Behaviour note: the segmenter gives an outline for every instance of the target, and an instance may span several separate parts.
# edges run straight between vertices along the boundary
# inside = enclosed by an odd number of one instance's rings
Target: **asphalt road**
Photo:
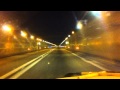
[[[26,63],[31,60],[39,56],[40,55],[41,55],[49,51],[48,49],[44,50],[28,53],[19,55],[12,56],[10,57],[2,58],[0,60],[0,76],[1,76],[7,73],[12,70],[13,70],[23,64]]]
[[[89,72],[99,71],[108,70],[118,70],[120,69],[120,65],[119,65],[115,63],[114,62],[99,58],[100,57],[95,57],[87,55],[87,56],[80,53],[73,53],[64,49],[48,49],[50,50],[45,50],[37,52],[35,52],[23,55],[19,55],[5,58],[1,60],[0,61],[0,78],[3,79],[53,79],[60,78],[64,77],[67,73],[86,72],[86,71]]]

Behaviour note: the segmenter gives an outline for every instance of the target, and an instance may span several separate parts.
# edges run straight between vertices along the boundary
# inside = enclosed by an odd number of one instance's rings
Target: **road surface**
[[[120,71],[120,66],[119,64],[109,60],[98,57],[87,55],[79,52],[79,53],[72,52],[64,49],[45,49],[47,50],[43,50],[35,52],[25,54],[21,55],[19,55],[3,58],[0,59],[0,79],[52,79],[61,78],[65,76],[68,73],[84,72],[89,71],[98,71],[109,70],[116,71],[114,70]]]

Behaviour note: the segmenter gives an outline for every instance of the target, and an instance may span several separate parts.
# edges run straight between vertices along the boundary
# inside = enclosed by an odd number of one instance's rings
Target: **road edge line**
[[[46,53],[43,54],[33,59],[28,62],[27,62],[24,64],[23,64],[16,68],[1,76],[0,75],[0,79],[4,79],[15,73],[21,69],[35,61],[46,54]],[[48,51],[49,52],[52,50]]]
[[[99,65],[92,62],[88,61],[82,57],[81,57],[76,54],[71,52],[71,51],[65,50],[71,53],[73,55],[79,58],[83,61],[92,65],[100,69],[107,71],[109,71],[109,69],[107,69]]]
[[[48,52],[41,58],[31,64],[30,64],[25,68],[22,70],[18,72],[14,75],[9,78],[10,79],[17,79],[18,78],[30,69],[34,66],[44,58],[50,54],[53,50],[51,51],[48,53]]]

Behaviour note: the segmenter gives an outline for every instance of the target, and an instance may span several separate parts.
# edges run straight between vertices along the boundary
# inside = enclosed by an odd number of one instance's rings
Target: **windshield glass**
[[[51,79],[62,78],[72,73],[79,75],[78,73],[86,72],[90,72],[111,71],[120,72],[120,11],[0,11],[0,49],[0,79]]]

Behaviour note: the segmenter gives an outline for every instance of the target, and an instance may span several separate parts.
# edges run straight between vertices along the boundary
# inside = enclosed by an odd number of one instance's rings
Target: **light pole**
[[[76,34],[73,30],[72,33],[72,39],[73,37],[72,41],[71,45],[72,43],[72,47],[73,49],[76,44],[76,39],[75,34]]]
[[[22,37],[27,38],[27,33],[23,31],[21,31],[21,35]]]
[[[73,34],[76,32],[72,31],[72,35]]]
[[[34,36],[32,35],[29,37],[33,40],[34,40]]]
[[[70,35],[67,36],[70,38]]]
[[[13,38],[12,34],[13,36],[13,30],[11,26],[6,24],[2,26],[3,33],[4,32],[7,36],[7,42],[5,44],[5,48],[9,51],[10,49],[10,53],[11,51],[14,46],[14,45],[12,41],[12,36]]]
[[[13,33],[12,29],[10,25],[4,25],[3,24],[2,29],[4,32],[4,33],[8,35],[8,40],[10,40],[10,37]]]
[[[80,20],[77,22],[76,29],[78,30],[76,34],[76,38],[77,42],[76,43],[76,47],[80,47],[79,46],[79,45],[81,41],[81,40],[85,38],[84,27],[85,26],[87,25],[87,20]],[[77,49],[78,48],[76,48],[76,49]]]
[[[38,50],[42,48],[40,48],[41,43],[39,42],[37,42],[38,48]]]
[[[81,21],[78,21],[77,23],[77,27],[75,27],[79,30],[81,30],[83,27],[83,25]]]

